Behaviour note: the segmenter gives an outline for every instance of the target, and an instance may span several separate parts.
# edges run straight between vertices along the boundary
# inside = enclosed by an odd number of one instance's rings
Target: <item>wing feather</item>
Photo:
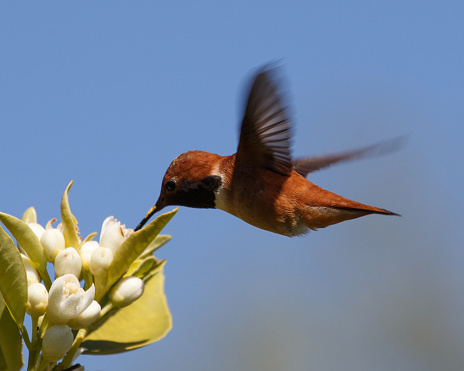
[[[282,94],[278,88],[275,77],[276,69],[262,69],[255,77],[250,90],[241,126],[240,137],[237,153],[237,162],[242,165],[252,165],[269,169],[284,176],[288,176],[292,173],[291,148],[292,125],[286,108],[283,103]]]

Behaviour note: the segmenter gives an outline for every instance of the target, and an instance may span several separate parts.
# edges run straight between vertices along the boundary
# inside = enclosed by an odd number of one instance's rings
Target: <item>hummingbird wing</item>
[[[336,163],[351,160],[386,154],[395,151],[401,147],[405,138],[403,136],[376,143],[376,144],[353,150],[317,156],[295,159],[292,163],[294,171],[305,177],[310,173],[330,166]]]
[[[275,69],[263,69],[255,77],[249,94],[241,127],[239,143],[237,153],[237,163],[241,166],[246,164],[269,169],[281,175],[290,176],[292,171],[291,152],[291,123],[275,80]]]

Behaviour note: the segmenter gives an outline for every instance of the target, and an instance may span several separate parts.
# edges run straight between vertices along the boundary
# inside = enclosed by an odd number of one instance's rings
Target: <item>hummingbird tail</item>
[[[398,214],[388,210],[356,203],[356,206],[327,206],[311,207],[311,211],[304,214],[303,219],[304,224],[309,228],[313,230],[326,227],[330,225],[372,214],[391,215],[401,216]]]

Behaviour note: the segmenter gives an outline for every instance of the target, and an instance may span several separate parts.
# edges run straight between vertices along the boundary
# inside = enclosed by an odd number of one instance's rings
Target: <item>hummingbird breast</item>
[[[246,167],[222,166],[219,172],[222,176],[222,185],[216,192],[215,204],[216,208],[227,212],[258,228],[288,236],[293,236],[306,233],[308,229],[297,211],[298,200],[291,194],[283,192],[283,185],[289,178],[265,169],[257,169],[253,167]]]

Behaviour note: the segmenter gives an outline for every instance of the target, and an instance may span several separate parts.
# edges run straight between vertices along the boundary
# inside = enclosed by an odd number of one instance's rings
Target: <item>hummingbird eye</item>
[[[175,190],[176,186],[176,184],[173,180],[169,180],[165,185],[165,187],[168,191],[172,191]]]

